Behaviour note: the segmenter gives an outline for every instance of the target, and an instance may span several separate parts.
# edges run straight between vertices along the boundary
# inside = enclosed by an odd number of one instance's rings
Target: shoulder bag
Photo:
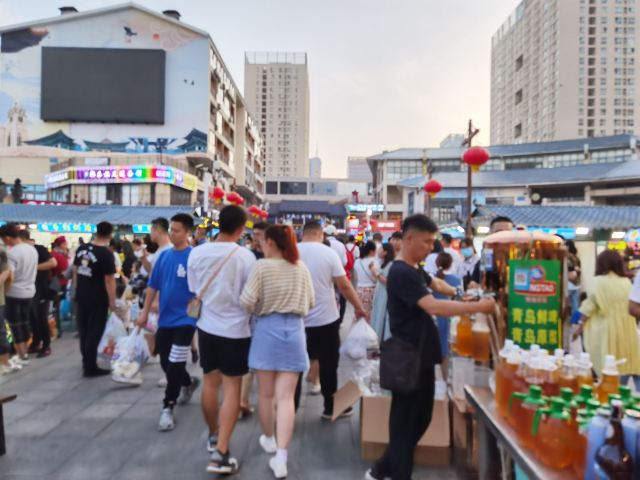
[[[382,388],[402,394],[410,394],[414,392],[418,389],[420,376],[422,365],[422,353],[424,346],[427,331],[426,321],[422,328],[422,331],[418,347],[412,343],[393,336],[381,344],[380,373],[380,384]]]
[[[219,266],[210,277],[207,282],[198,294],[189,301],[187,308],[187,314],[188,316],[197,320],[200,318],[202,311],[202,298],[215,279],[220,273],[225,265],[238,250],[241,247],[236,246],[221,263]]]

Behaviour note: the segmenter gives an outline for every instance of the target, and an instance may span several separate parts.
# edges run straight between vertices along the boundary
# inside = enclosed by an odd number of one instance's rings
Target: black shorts
[[[218,370],[224,375],[230,377],[237,377],[242,376],[248,373],[248,358],[251,341],[251,337],[238,339],[222,337],[210,334],[198,328],[198,342],[200,357],[200,364],[205,374]]]

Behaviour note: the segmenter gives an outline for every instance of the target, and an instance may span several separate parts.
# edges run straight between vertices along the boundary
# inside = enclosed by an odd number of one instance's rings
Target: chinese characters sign
[[[561,309],[561,284],[560,280],[561,262],[554,260],[509,260],[509,289],[508,336],[524,349],[535,343],[546,349],[554,349],[560,347],[562,342],[560,313]]]

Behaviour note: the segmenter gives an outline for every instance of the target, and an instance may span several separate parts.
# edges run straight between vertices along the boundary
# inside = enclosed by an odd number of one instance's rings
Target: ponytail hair
[[[445,271],[451,268],[453,262],[453,258],[448,252],[442,252],[437,255],[436,261],[436,265],[438,269],[436,276],[441,279],[445,279]]]
[[[297,247],[297,240],[293,228],[287,225],[277,224],[279,225],[270,225],[265,232],[265,238],[273,241],[282,254],[284,259],[290,263],[297,264],[299,257],[299,253]]]

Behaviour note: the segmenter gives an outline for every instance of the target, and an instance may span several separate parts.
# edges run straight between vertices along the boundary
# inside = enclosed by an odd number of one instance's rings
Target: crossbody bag
[[[241,248],[237,245],[226,257],[219,266],[209,278],[207,282],[197,295],[190,300],[187,307],[187,315],[197,320],[201,317],[203,303],[202,298],[218,275],[219,275],[223,268],[233,255]]]
[[[422,330],[418,346],[417,347],[412,343],[393,336],[381,344],[380,373],[380,384],[382,388],[402,394],[410,394],[414,392],[418,389],[422,365],[422,356],[427,330],[427,325],[425,320]]]

